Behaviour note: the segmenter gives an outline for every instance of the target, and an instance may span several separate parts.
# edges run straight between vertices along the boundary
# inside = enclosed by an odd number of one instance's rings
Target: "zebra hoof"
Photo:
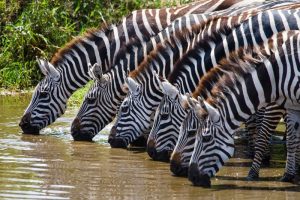
[[[170,171],[176,176],[183,177],[187,177],[188,173],[188,167],[184,167],[179,163],[175,161],[172,160],[170,163]]]
[[[198,186],[202,187],[209,188],[211,187],[211,183],[209,175],[204,173],[199,172],[197,164],[193,163],[192,163],[189,168],[188,173],[188,179],[192,182],[194,186]]]
[[[259,178],[259,174],[253,170],[251,168],[250,170],[247,177],[246,178],[247,181],[257,181]]]
[[[287,182],[294,183],[295,175],[287,174],[289,173],[284,173],[284,174],[280,179],[281,182]]]
[[[126,149],[128,145],[126,143],[123,139],[119,138],[110,138],[109,137],[108,142],[112,148],[122,148]]]

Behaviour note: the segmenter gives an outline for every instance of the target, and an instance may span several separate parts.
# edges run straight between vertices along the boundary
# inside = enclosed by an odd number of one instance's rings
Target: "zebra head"
[[[196,115],[196,113],[200,109],[201,109],[198,104],[196,104],[197,101],[193,98],[192,98],[187,94],[187,98],[188,102],[186,108],[187,113],[185,118],[182,121],[181,125],[179,129],[179,134],[177,142],[175,147],[171,155],[170,162],[170,169],[174,175],[179,176],[187,176],[189,163],[190,161],[191,156],[194,149],[194,145],[197,131],[202,122]]]
[[[111,132],[109,139],[109,144],[110,142],[111,147],[118,148],[127,148],[128,144],[133,142],[142,137],[148,132],[150,132],[151,122],[152,113],[154,113],[154,108],[147,103],[149,102],[145,102],[148,97],[144,95],[145,93],[145,86],[139,83],[131,77],[128,77],[126,82],[129,90],[128,94],[126,98],[122,103],[120,107],[118,115],[114,128]],[[144,140],[143,144],[146,145],[146,140]]]
[[[25,111],[23,116],[19,124],[22,130],[26,134],[39,134],[40,130],[53,122],[64,113],[66,109],[66,105],[68,97],[62,90],[63,89],[62,84],[60,73],[51,63],[42,59],[37,59],[38,64],[40,69],[45,76],[41,82],[37,85],[32,96],[31,102]]]
[[[150,157],[154,160],[164,161],[168,161],[177,141],[180,126],[187,112],[187,104],[186,95],[182,95],[176,87],[171,84],[167,81],[162,81],[161,85],[164,96],[156,112],[154,120],[153,127],[149,135],[147,145],[147,151]]]
[[[118,114],[118,118],[115,124],[115,127],[111,133],[109,142],[112,147],[119,147],[123,148],[128,146],[128,144],[133,142],[138,139],[146,135],[150,132],[153,121],[155,110],[158,106],[160,102],[163,95],[160,89],[158,76],[154,76],[150,75],[150,77],[147,77],[147,81],[141,80],[145,84],[141,84],[135,80],[129,77],[127,79],[127,84],[129,91],[126,101],[123,102],[120,108],[120,113]],[[146,141],[145,139],[144,145],[146,145]]]
[[[227,134],[221,116],[217,109],[212,106],[208,103],[198,99],[199,103],[203,109],[196,111],[196,115],[198,118],[203,120],[197,131],[195,143],[194,148],[189,165],[188,173],[188,177],[191,182],[196,186],[210,187],[211,183],[210,181],[210,177],[214,176],[229,158],[233,156],[234,150],[234,143],[232,135]]]
[[[95,81],[87,93],[81,106],[76,117],[72,123],[71,129],[71,133],[75,141],[76,140],[91,141],[94,136],[106,125],[111,121],[113,117],[114,107],[113,103],[111,101],[111,89],[112,83],[110,73],[104,74],[103,73],[101,68],[97,63],[92,66],[89,63],[89,76]]]

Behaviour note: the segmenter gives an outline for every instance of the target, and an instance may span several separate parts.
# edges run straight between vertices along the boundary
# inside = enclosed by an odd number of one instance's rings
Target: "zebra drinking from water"
[[[195,146],[190,161],[188,175],[189,179],[194,185],[208,187],[210,186],[210,179],[224,164],[233,155],[234,149],[233,132],[239,127],[242,122],[247,120],[251,114],[255,113],[260,108],[270,103],[275,102],[279,105],[283,105],[287,110],[288,119],[290,114],[290,110],[300,110],[299,99],[300,95],[299,86],[299,69],[300,53],[299,55],[300,34],[298,33],[291,37],[281,46],[274,50],[271,56],[266,56],[257,51],[247,49],[240,52],[214,70],[206,75],[207,79],[205,81],[210,81],[216,82],[216,76],[219,76],[218,81],[212,90],[211,96],[204,102],[200,101],[201,109],[196,110],[196,115],[202,123],[197,131]],[[291,169],[287,168],[284,176],[294,176],[295,172],[295,164]],[[290,147],[289,140],[287,142],[288,154],[295,155],[296,146]],[[293,121],[299,123],[299,111],[297,119]],[[286,137],[292,137],[291,135]]]
[[[194,48],[193,52],[190,52],[190,57],[186,57],[186,69],[181,69],[186,72],[178,79],[178,83],[187,91],[192,91],[195,87],[201,76],[212,67],[223,57],[229,55],[228,50],[238,49],[238,48],[249,45],[256,45],[268,39],[273,33],[293,27],[292,29],[298,30],[297,23],[296,24],[298,11],[294,10],[295,18],[289,18],[288,21],[291,27],[285,27],[281,22],[287,20],[278,13],[283,11],[268,11],[251,18],[233,30],[228,30],[230,36],[223,35],[216,32],[216,41],[207,41],[200,43]],[[115,134],[122,146],[127,146],[128,142],[136,138],[145,132],[150,130],[154,112],[158,106],[163,95],[160,89],[159,79],[154,76],[151,70],[148,70],[144,76],[142,83],[133,83],[131,89],[133,97],[128,97],[130,104],[124,101],[120,110],[126,110],[118,116],[123,117],[117,120],[117,133]],[[171,152],[175,145],[175,140],[178,136],[178,131],[172,128],[168,125],[164,126],[160,129],[155,124],[152,131],[168,132],[172,141],[165,140],[167,142],[160,141],[158,147],[163,149],[159,155],[154,147],[155,145],[151,137],[149,140],[149,150],[148,152],[151,157],[156,157],[156,159],[167,160]],[[161,70],[165,65],[169,65],[168,58],[158,54],[159,61],[155,60],[154,65],[160,65],[163,67],[155,67]],[[254,34],[258,26],[260,30],[265,30],[265,32]],[[276,21],[275,23],[264,20],[269,18]],[[168,136],[163,135],[160,139],[164,140]],[[252,36],[243,34],[248,32],[252,33]],[[289,10],[284,15],[290,16]],[[126,132],[121,128],[126,126]],[[273,24],[278,24],[275,29]],[[174,135],[169,130],[175,131]],[[162,110],[167,110],[163,106]],[[173,110],[179,111],[177,108]],[[165,61],[161,58],[166,58]],[[194,67],[189,68],[190,65]],[[176,64],[174,68],[176,69]],[[171,118],[175,120],[180,120]]]
[[[119,25],[103,26],[98,29],[92,29],[88,31],[81,37],[74,39],[56,53],[53,57],[50,62],[40,59],[38,62],[40,68],[45,77],[36,87],[29,105],[25,111],[19,125],[22,129],[24,133],[38,134],[41,129],[52,123],[65,112],[67,101],[74,91],[83,86],[90,80],[88,73],[88,63],[98,63],[105,71],[111,67],[121,47],[133,38],[143,41],[149,39],[149,37],[155,35],[169,25],[177,18],[186,14],[209,12],[226,8],[238,2],[235,0],[202,0],[197,2],[174,8],[150,9],[145,9],[132,12],[129,16],[124,18]],[[84,134],[82,135],[78,134],[73,138],[76,140],[91,140],[91,136]]]
[[[92,86],[75,119],[72,124],[71,131],[75,138],[78,133],[88,135],[89,139],[97,134],[104,126],[110,122],[116,113],[116,109],[125,96],[126,92],[123,86],[127,70],[134,70],[138,66],[137,64],[142,61],[147,51],[153,48],[157,45],[156,41],[160,41],[164,33],[168,33],[167,29],[154,38],[150,43],[130,44],[125,47],[123,53],[120,53],[116,61],[117,65],[105,74],[107,78],[103,80],[101,84],[96,83]],[[189,16],[184,17],[177,23],[191,24],[193,20],[199,19],[198,22],[207,18],[206,15],[196,15],[188,17]],[[246,17],[252,13],[258,11],[255,9],[245,13]],[[272,4],[265,4],[266,8],[271,5],[274,6],[279,5],[273,2]],[[242,21],[244,16],[235,21]],[[117,69],[117,67],[124,68],[121,70]],[[246,10],[245,6],[240,10]],[[188,24],[187,29],[191,28]],[[168,29],[171,30],[172,26]],[[263,6],[258,8],[264,8]],[[229,9],[228,13],[231,13]],[[100,76],[103,74],[97,74]],[[106,84],[104,80],[107,80]],[[107,86],[100,86],[105,85]]]

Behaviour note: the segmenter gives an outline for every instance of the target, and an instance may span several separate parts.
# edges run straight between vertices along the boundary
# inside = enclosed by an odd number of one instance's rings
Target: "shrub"
[[[0,4],[0,15],[1,19],[0,24],[0,87],[21,89],[36,85],[39,80],[41,80],[42,76],[35,61],[37,57],[43,57],[49,60],[56,51],[75,36],[83,32],[88,28],[97,27],[103,22],[110,23],[119,21],[122,17],[128,14],[133,10],[144,8],[162,7],[164,5],[173,5],[179,2],[173,1],[145,0],[116,0],[112,1],[102,0],[67,0],[63,1],[57,0],[42,0],[38,1],[34,0],[21,0],[19,1],[2,1]]]

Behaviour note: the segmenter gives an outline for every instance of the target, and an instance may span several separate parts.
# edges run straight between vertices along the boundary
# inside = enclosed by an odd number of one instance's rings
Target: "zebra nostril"
[[[170,170],[175,176],[186,177],[187,177],[188,171],[188,167],[185,167],[181,165],[181,163],[176,162],[178,161],[171,160],[170,163]]]
[[[119,138],[114,137],[116,138],[110,138],[109,137],[108,142],[112,148],[127,148],[128,143],[127,145],[126,143],[123,139]]]
[[[155,146],[155,141],[154,140],[149,138],[147,144],[147,148],[154,148]]]
[[[117,132],[116,126],[112,126],[111,130],[110,131],[109,138],[114,138],[116,135],[116,130]]]
[[[147,152],[150,157],[154,160],[155,160],[157,153],[156,149],[153,147],[149,147],[148,145],[147,150]]]
[[[194,186],[209,187],[211,187],[211,183],[209,175],[205,173],[199,171],[198,166],[196,163],[191,163],[188,170],[188,179],[192,182]]]
[[[72,123],[71,130],[71,132],[76,132],[80,131],[81,127],[81,122],[79,118],[77,116]]]
[[[28,113],[27,113],[22,117],[20,122],[19,125],[21,127],[25,126],[30,124],[31,114],[29,111]]]

